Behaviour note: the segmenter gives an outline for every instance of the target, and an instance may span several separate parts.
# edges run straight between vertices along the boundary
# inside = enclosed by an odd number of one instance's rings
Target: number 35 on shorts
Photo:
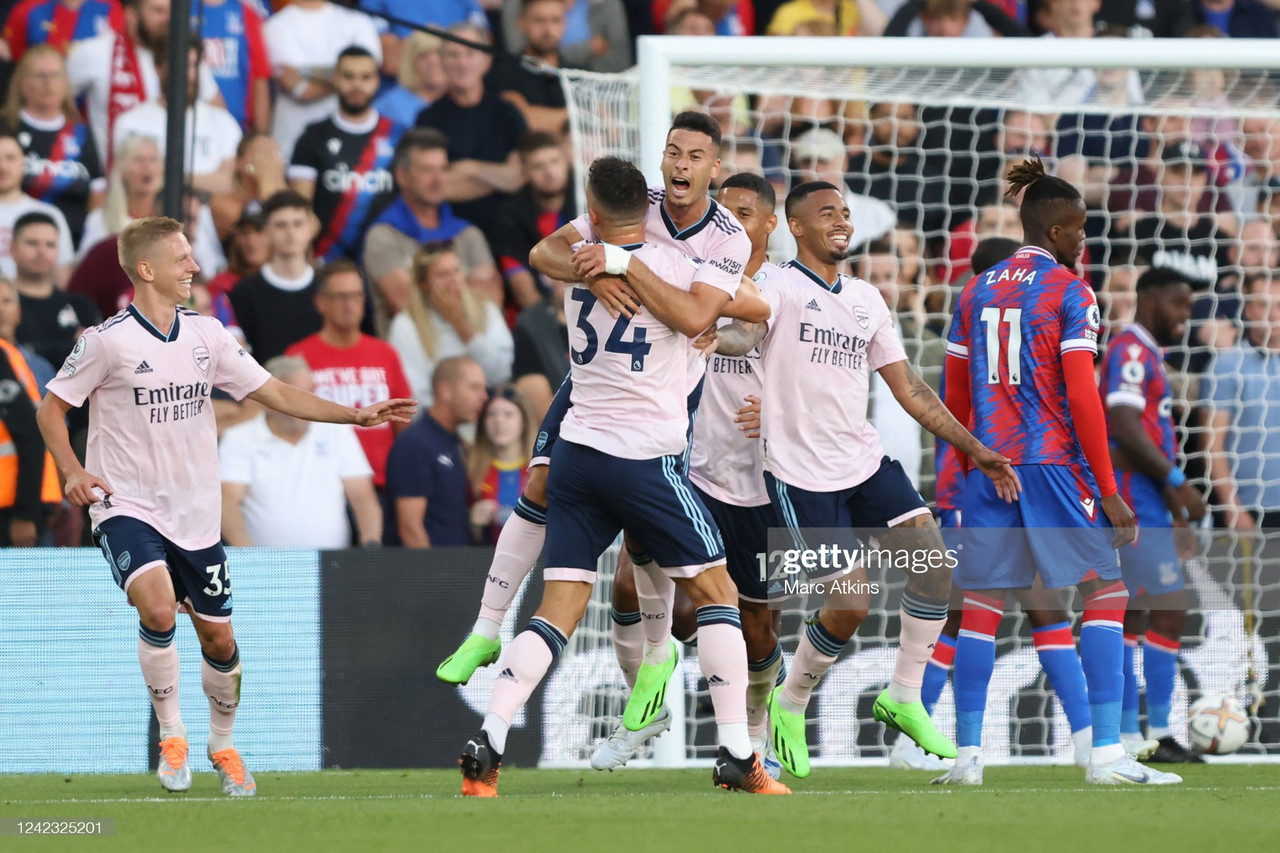
[[[208,566],[204,568],[209,580],[208,585],[202,590],[204,594],[213,597],[218,597],[231,594],[231,586],[228,565],[226,561],[219,564]]]

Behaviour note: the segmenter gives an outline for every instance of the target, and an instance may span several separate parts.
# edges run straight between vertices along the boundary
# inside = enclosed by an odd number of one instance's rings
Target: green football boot
[[[466,684],[478,668],[492,664],[498,660],[501,652],[501,641],[497,639],[489,639],[476,634],[469,634],[460,647],[440,664],[436,671],[437,678],[444,682],[454,684]]]
[[[631,731],[639,731],[652,724],[664,709],[666,691],[672,675],[679,661],[678,645],[672,640],[668,659],[660,664],[641,664],[637,673],[636,682],[626,705],[623,716],[623,725]]]
[[[811,772],[809,755],[806,739],[806,723],[804,714],[791,712],[782,708],[778,700],[783,687],[778,685],[770,694],[767,705],[774,755],[783,768],[795,778],[806,778]]]
[[[945,758],[956,758],[957,750],[955,744],[937,729],[921,702],[900,703],[890,699],[887,688],[877,698],[873,707],[873,715],[875,720],[901,732],[910,738],[926,752]]]

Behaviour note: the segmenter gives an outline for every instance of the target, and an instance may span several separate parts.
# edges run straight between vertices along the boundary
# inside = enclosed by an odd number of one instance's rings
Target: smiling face
[[[849,208],[839,190],[818,190],[804,198],[793,212],[789,225],[798,246],[827,263],[837,263],[846,257],[853,232]]]
[[[156,241],[139,262],[139,274],[160,296],[176,305],[185,303],[190,299],[192,280],[201,269],[195,262],[190,244],[183,233],[170,233]]]
[[[669,133],[661,167],[666,189],[666,201],[671,208],[687,208],[706,198],[711,180],[718,176],[720,162],[714,141],[707,134],[688,129],[678,128]]]

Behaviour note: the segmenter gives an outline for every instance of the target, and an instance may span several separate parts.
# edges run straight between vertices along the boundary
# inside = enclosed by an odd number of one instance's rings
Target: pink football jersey
[[[579,284],[565,292],[566,318],[569,334],[573,402],[561,425],[561,437],[619,458],[644,459],[683,454],[687,443],[690,361],[696,356],[691,339],[660,322],[650,312],[641,310],[632,318],[612,318],[589,290]],[[698,261],[674,249],[646,243],[634,250],[636,257],[667,283],[682,290],[689,291],[695,280],[702,281]]]
[[[766,470],[785,483],[808,491],[827,492],[853,487],[865,481],[879,469],[884,452],[874,427],[867,421],[869,372],[907,358],[890,312],[878,290],[863,280],[841,275],[832,287],[795,260],[783,265],[780,272],[762,292],[773,308],[766,335],[760,346],[764,371],[762,432]]]
[[[736,506],[750,507],[768,504],[769,500],[763,478],[763,450],[760,438],[748,438],[734,421],[737,410],[746,404],[744,397],[751,395],[763,400],[763,383],[760,352],[758,347],[740,358],[714,354],[707,359],[707,375],[695,425],[689,463],[689,478],[702,490],[724,503]],[[783,271],[775,264],[765,263],[753,278],[762,293],[773,287]],[[731,321],[722,319],[721,326]]]
[[[120,515],[142,520],[179,547],[192,551],[210,547],[220,542],[221,501],[216,422],[210,399],[212,387],[220,387],[238,400],[262,387],[271,378],[216,319],[180,307],[168,334],[159,331],[133,305],[84,333],[47,390],[76,408],[91,400],[86,469],[106,481],[114,493],[89,507],[92,524]]]

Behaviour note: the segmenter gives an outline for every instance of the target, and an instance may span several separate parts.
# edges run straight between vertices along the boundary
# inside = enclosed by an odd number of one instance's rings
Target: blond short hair
[[[118,259],[121,266],[131,280],[137,282],[137,267],[139,262],[146,259],[157,243],[172,234],[181,234],[183,230],[182,222],[168,217],[156,216],[137,219],[129,223],[120,233],[118,240]]]

